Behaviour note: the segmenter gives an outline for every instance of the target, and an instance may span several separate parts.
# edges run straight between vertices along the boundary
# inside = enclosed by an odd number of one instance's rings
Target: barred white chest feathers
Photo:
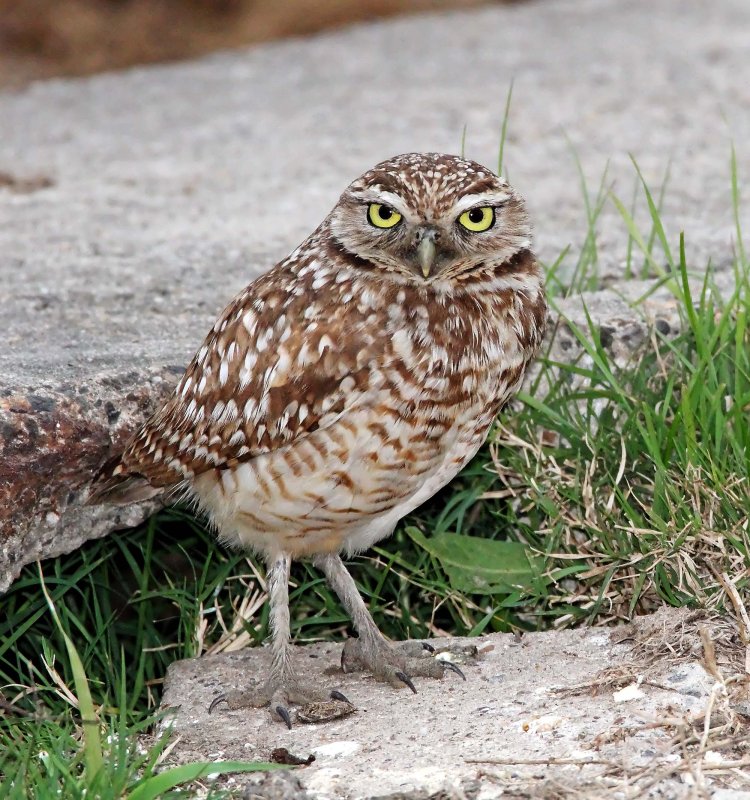
[[[234,449],[221,458],[222,466],[200,472],[193,489],[225,540],[273,555],[282,550],[296,556],[342,550],[357,552],[390,533],[400,517],[420,504],[451,479],[476,452],[497,412],[516,387],[538,343],[540,286],[529,252],[517,257],[514,278],[524,285],[523,293],[511,288],[502,274],[478,287],[468,280],[455,292],[438,284],[416,288],[344,268],[334,272],[316,267],[322,244],[312,241],[308,266],[303,252],[296,255],[292,285],[309,284],[300,296],[269,286],[271,304],[287,319],[305,318],[303,340],[292,331],[253,330],[256,343],[274,335],[280,341],[256,391],[248,386],[228,414],[221,408],[221,444],[233,441]],[[206,369],[221,372],[231,351],[227,370],[262,357],[245,333],[263,311],[258,301],[255,312],[228,324],[224,360],[197,369],[192,382],[199,387]],[[243,455],[240,451],[254,432],[256,448],[263,450],[265,441],[292,435],[312,414],[318,421],[302,436],[227,468],[224,462]],[[321,394],[310,375],[336,388]],[[202,440],[211,461],[211,437],[207,430]],[[265,297],[264,287],[254,286],[254,297]],[[194,414],[202,407],[199,394]]]

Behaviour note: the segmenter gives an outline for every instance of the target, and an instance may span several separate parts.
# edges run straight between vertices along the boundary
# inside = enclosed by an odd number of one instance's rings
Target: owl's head
[[[460,278],[473,272],[504,263],[521,250],[530,247],[530,229],[522,200],[504,180],[479,164],[453,155],[412,153],[399,156],[379,164],[356,180],[346,189],[328,219],[332,235],[342,249],[376,267],[424,283]]]

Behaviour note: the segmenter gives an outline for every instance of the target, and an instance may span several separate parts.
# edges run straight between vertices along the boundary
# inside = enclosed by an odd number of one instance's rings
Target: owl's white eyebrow
[[[511,198],[511,193],[500,192],[494,192],[466,195],[456,202],[454,208],[454,212],[458,215],[471,208],[481,206],[496,206],[505,202]]]
[[[371,188],[362,194],[362,199],[366,202],[374,202],[389,206],[403,215],[407,215],[408,211],[406,205],[401,197],[394,193],[386,191],[381,191],[375,188]]]

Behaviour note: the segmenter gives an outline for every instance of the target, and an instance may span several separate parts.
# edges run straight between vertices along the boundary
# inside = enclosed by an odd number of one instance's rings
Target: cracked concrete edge
[[[554,361],[571,362],[580,358],[584,350],[573,330],[573,325],[587,337],[596,331],[603,347],[618,368],[624,368],[653,344],[653,334],[657,332],[666,338],[674,338],[684,331],[684,311],[681,300],[661,279],[618,281],[599,291],[582,293],[566,299],[552,299],[551,304],[555,310],[553,316],[560,324],[553,324],[554,338],[550,352]],[[719,303],[726,301],[735,289],[734,274],[728,270],[714,272],[709,289]],[[694,304],[702,289],[703,279],[695,277],[688,280]]]
[[[108,506],[87,507],[88,485],[104,461],[169,394],[178,376],[172,367],[162,370],[132,371],[119,375],[101,374],[83,383],[48,384],[35,387],[14,387],[8,381],[0,397],[0,592],[7,590],[26,564],[70,552],[88,540],[104,536],[115,530],[137,526],[160,507],[159,500],[154,500],[124,508]]]
[[[109,506],[87,507],[88,486],[102,463],[122,446],[128,437],[171,392],[182,371],[170,366],[157,369],[132,370],[120,375],[102,374],[82,385],[6,388],[0,399],[0,592],[5,592],[27,564],[73,551],[85,542],[142,523],[163,504],[157,499],[122,509]],[[654,327],[666,335],[676,335],[682,326],[679,305],[673,292],[653,281],[621,281],[605,289],[554,302],[558,312],[553,317],[555,336],[551,351],[552,359],[565,362],[585,358],[582,347],[571,328],[571,323],[588,333],[590,317],[603,345],[618,366],[625,366],[650,340]],[[716,272],[716,284],[722,296],[730,293],[734,284],[730,271]]]

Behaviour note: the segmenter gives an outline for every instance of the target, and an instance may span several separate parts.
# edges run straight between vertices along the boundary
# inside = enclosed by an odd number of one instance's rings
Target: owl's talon
[[[208,708],[208,713],[209,715],[214,711],[216,707],[222,703],[227,703],[228,699],[226,694],[220,694],[212,700]]]
[[[276,705],[275,710],[276,714],[283,720],[289,730],[292,730],[292,723],[290,711],[286,707],[281,705]]]
[[[436,649],[431,643],[417,640],[407,640],[403,641],[391,643],[391,647],[403,658],[408,660],[413,659],[423,659],[436,653]]]
[[[272,674],[262,683],[253,685],[243,690],[234,690],[224,693],[213,699],[210,706],[209,713],[224,701],[231,711],[266,708],[273,721],[281,720],[291,730],[293,722],[321,722],[339,718],[354,712],[356,707],[338,690],[330,691],[307,681],[301,681],[293,672],[279,677]]]
[[[411,679],[407,674],[400,670],[394,671],[394,676],[407,685],[414,694],[418,693]]]
[[[416,677],[425,677],[441,680],[449,669],[465,681],[466,677],[463,671],[452,660],[459,657],[463,651],[455,651],[449,647],[436,647],[429,643],[411,640],[392,644],[382,639],[371,640],[360,638],[352,638],[347,640],[342,651],[341,663],[344,672],[369,671],[378,679],[388,682],[395,687],[405,684],[415,693],[418,692],[412,680]]]
[[[451,662],[446,660],[441,660],[442,664],[444,668],[452,671],[461,677],[466,682],[466,677],[462,670],[457,666]]]

